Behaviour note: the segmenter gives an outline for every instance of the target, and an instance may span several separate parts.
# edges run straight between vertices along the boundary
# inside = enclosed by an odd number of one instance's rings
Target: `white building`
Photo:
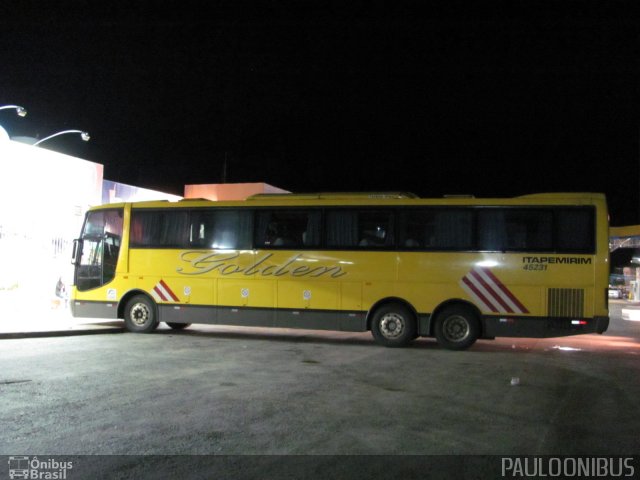
[[[181,197],[151,190],[126,186],[113,182],[103,181],[103,165],[93,162],[12,140],[6,134],[0,136],[0,308],[23,312],[27,307],[31,314],[57,307],[60,301],[56,299],[56,285],[60,278],[66,286],[71,283],[72,275],[71,258],[72,242],[79,234],[84,215],[88,207],[103,203],[103,195],[120,190],[130,195],[126,198],[110,200],[129,200],[158,199],[177,200]]]

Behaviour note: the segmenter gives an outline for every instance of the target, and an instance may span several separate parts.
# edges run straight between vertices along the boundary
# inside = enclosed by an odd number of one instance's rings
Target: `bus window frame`
[[[200,207],[131,209],[131,223],[136,212],[188,211],[189,217],[188,225],[192,226],[193,213],[205,210],[222,210],[249,211],[250,221],[249,232],[245,232],[250,240],[248,245],[221,248],[195,245],[187,242],[183,245],[135,245],[129,244],[130,249],[154,249],[235,250],[296,250],[319,251],[417,252],[468,253],[498,253],[507,254],[538,253],[568,255],[592,255],[597,252],[596,225],[596,208],[592,205],[437,205],[402,206],[382,205],[333,205],[311,206],[260,206],[242,207],[228,206]],[[500,249],[482,249],[480,245],[480,212],[487,209],[504,210],[529,210],[550,211],[552,215],[552,243],[550,247],[533,249],[529,247]],[[422,245],[414,246],[400,245],[405,242],[401,230],[401,215],[422,210],[444,211],[449,210],[468,210],[472,213],[471,224],[471,244],[469,248],[464,248],[436,246],[432,247]],[[318,245],[307,245],[300,243],[289,245],[266,245],[258,243],[258,216],[262,211],[286,211],[319,212],[318,225],[320,236]],[[328,237],[328,212],[341,210],[358,212],[369,211],[383,212],[388,215],[389,225],[384,245],[329,246]],[[582,210],[589,212],[589,223],[588,227],[590,241],[588,248],[560,248],[559,244],[558,213],[560,211]]]

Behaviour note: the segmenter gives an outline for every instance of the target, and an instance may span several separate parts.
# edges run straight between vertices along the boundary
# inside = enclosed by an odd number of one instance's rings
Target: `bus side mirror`
[[[72,265],[78,265],[80,264],[80,260],[82,253],[82,240],[80,239],[74,239],[73,243],[72,260]]]

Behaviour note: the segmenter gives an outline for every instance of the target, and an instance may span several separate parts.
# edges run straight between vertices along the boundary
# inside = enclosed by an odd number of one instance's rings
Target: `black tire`
[[[378,344],[388,347],[402,347],[407,345],[417,337],[417,330],[416,317],[408,308],[401,304],[397,303],[390,303],[377,308],[372,317],[371,329],[372,335]]]
[[[170,322],[166,322],[167,325],[171,328],[175,330],[182,330],[186,328],[192,324],[188,323],[182,323]]]
[[[472,309],[461,305],[447,307],[441,312],[437,316],[434,329],[435,336],[439,344],[447,349],[456,350],[463,350],[472,346],[480,336],[480,323],[476,314]]]
[[[126,328],[131,332],[144,333],[148,333],[154,331],[157,327],[159,323],[156,304],[150,298],[145,295],[136,295],[127,302],[124,313],[125,323]]]

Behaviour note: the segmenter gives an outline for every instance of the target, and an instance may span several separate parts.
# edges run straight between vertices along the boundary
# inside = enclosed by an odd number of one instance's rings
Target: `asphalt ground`
[[[436,478],[438,473],[462,477],[490,478],[481,474],[498,467],[501,456],[548,455],[632,455],[640,453],[640,322],[622,321],[620,309],[625,303],[612,301],[610,329],[605,334],[547,339],[504,339],[481,341],[463,353],[444,350],[431,339],[419,339],[406,349],[389,349],[376,345],[368,333],[363,334],[195,325],[180,333],[163,327],[153,334],[123,334],[120,321],[84,329],[93,335],[59,335],[60,330],[28,335],[4,334],[0,340],[0,455],[81,456],[76,462],[94,466],[108,478],[173,478],[182,471],[184,478],[254,478],[257,472],[306,474],[332,472],[335,478],[392,478],[393,472],[408,478],[404,466],[416,463],[414,471],[437,458],[439,468],[420,478]],[[225,468],[213,476],[210,460]],[[466,461],[468,455],[490,456]],[[156,465],[153,477],[144,476]]]

